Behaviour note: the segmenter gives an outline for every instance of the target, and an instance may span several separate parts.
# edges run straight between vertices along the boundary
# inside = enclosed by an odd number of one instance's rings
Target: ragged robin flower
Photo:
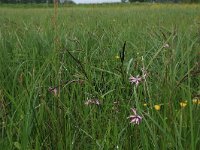
[[[59,95],[58,94],[58,88],[57,87],[51,88],[53,87],[49,87],[48,91],[49,89],[49,93],[50,92],[55,96]]]
[[[136,84],[137,87],[138,85],[142,80],[141,76],[140,78],[138,74],[136,77],[134,77],[131,75],[129,79],[131,84]]]
[[[100,103],[98,99],[88,99],[85,103],[85,105],[92,105],[92,104],[96,105],[100,105]]]
[[[130,119],[130,123],[137,124],[138,126],[140,122],[141,124],[142,118],[140,115],[138,115],[135,108],[131,108],[131,109],[134,114],[129,116],[128,118]]]

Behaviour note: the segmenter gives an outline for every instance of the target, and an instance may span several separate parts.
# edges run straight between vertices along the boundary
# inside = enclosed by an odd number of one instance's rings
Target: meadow
[[[4,150],[17,149],[27,150],[34,149],[88,149],[115,149],[126,150],[131,149],[158,150],[162,149],[195,150],[200,149],[200,47],[200,5],[196,4],[132,4],[116,5],[99,5],[59,6],[56,11],[53,7],[22,7],[7,5],[0,6],[0,149]]]

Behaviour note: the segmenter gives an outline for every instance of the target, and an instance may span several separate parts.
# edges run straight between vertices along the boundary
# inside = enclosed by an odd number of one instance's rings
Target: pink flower
[[[140,78],[138,74],[136,77],[133,77],[131,74],[131,77],[129,79],[131,84],[135,83],[137,87],[138,85],[142,80],[141,76]]]
[[[100,105],[100,103],[98,99],[90,99],[86,101],[85,104],[86,105],[92,105],[90,104]]]
[[[142,117],[137,114],[136,109],[132,108],[131,109],[134,114],[135,115],[130,115],[128,118],[130,119],[130,123],[136,124],[139,125],[139,123],[142,121]]]
[[[50,92],[55,96],[59,95],[58,94],[58,90],[56,86],[55,88],[49,87],[49,92]]]

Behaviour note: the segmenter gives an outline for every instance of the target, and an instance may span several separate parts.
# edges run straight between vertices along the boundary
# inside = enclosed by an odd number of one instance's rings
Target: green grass
[[[0,110],[0,147],[7,149],[121,149],[174,149],[197,150],[200,146],[200,115],[200,105],[193,103],[192,99],[200,95],[200,78],[199,74],[200,62],[200,5],[142,4],[138,5],[101,5],[62,7],[58,9],[58,17],[54,18],[54,8],[16,8],[3,6],[0,10]],[[141,82],[137,88],[129,82],[130,73],[134,76],[141,74],[142,67],[145,67],[148,75],[145,81]],[[138,114],[144,117],[139,125],[130,124],[127,118],[132,113],[130,108],[137,108]],[[100,100],[101,106],[94,105],[88,106],[84,104],[87,99],[95,98]],[[126,40],[125,57],[123,64],[116,57],[121,51]],[[49,87],[56,87],[59,92],[55,95],[49,91]],[[186,107],[180,108],[180,102],[188,101]],[[162,105],[159,111],[154,109],[154,105]],[[167,43],[170,48],[162,48]],[[70,82],[75,80],[80,82]],[[147,106],[142,105],[147,102]],[[114,104],[117,100],[118,104]]]

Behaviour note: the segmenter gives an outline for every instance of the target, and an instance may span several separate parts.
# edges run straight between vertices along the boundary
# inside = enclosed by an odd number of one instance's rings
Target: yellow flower
[[[187,103],[185,102],[180,102],[180,106],[183,108],[187,106]]]
[[[117,54],[115,57],[116,59],[120,59],[120,58]]]
[[[192,100],[193,104],[197,104],[200,105],[200,99],[196,98],[195,98]]]
[[[147,105],[147,103],[145,103],[142,105],[146,107]]]
[[[192,100],[193,104],[197,104],[198,103],[198,99],[195,98]]]
[[[159,105],[154,105],[155,110],[159,111],[161,108],[161,106]]]

